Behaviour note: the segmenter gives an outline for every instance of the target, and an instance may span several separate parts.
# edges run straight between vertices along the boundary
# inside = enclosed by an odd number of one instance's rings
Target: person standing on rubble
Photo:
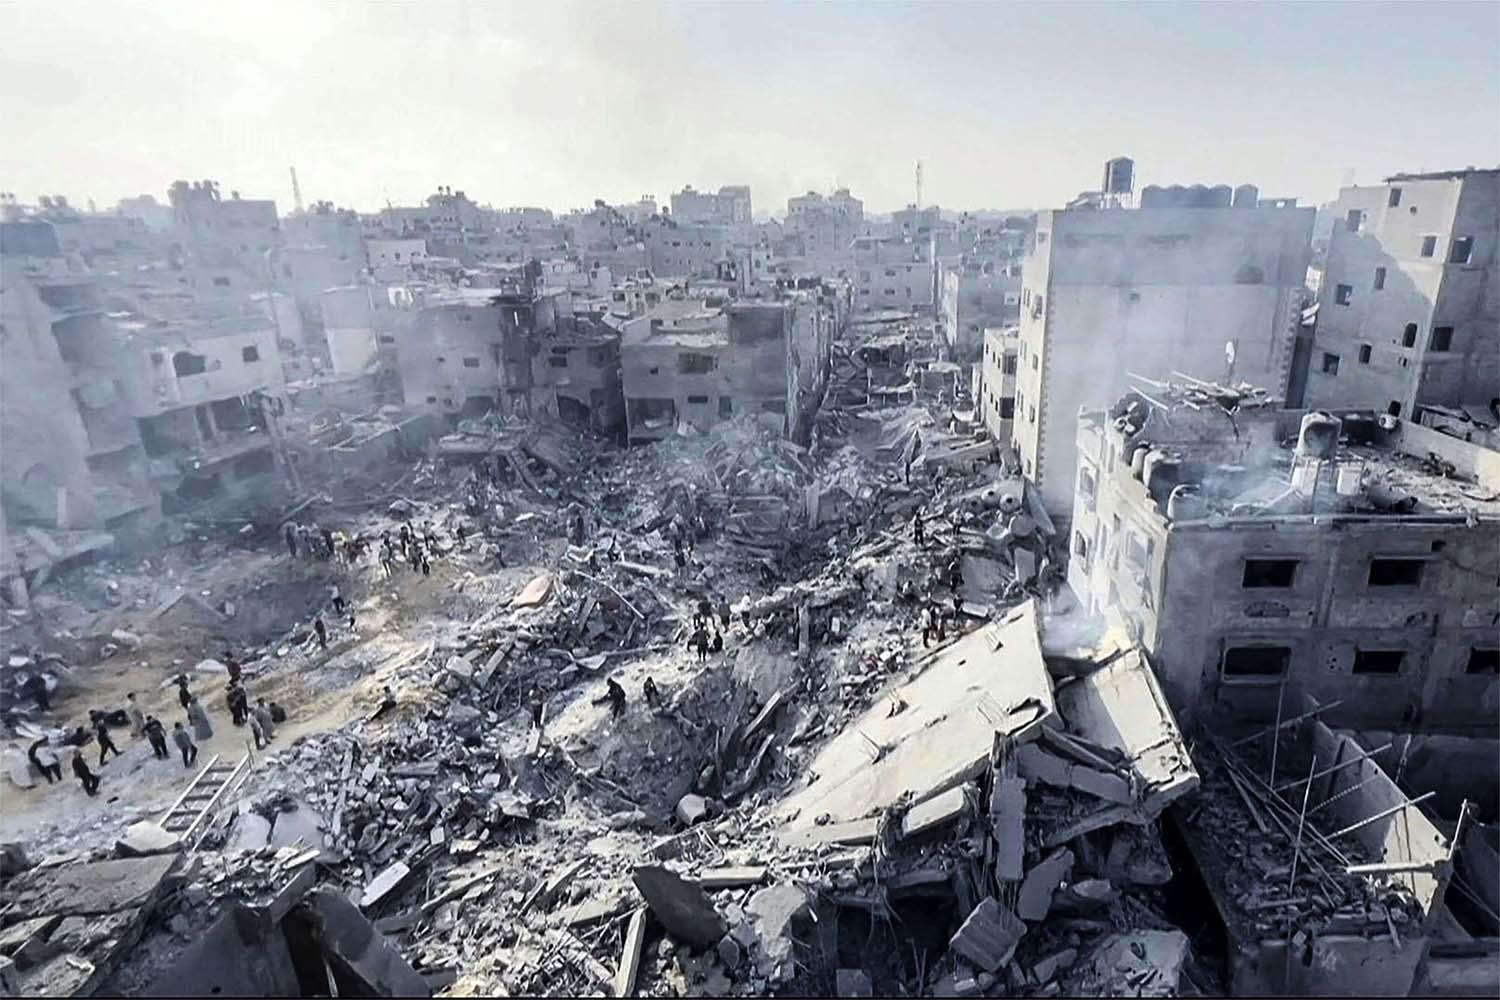
[[[714,629],[710,643],[710,652],[717,654],[723,651],[724,645],[724,641],[722,633],[717,629]]]
[[[188,719],[193,728],[195,738],[200,741],[206,741],[211,739],[213,735],[212,727],[206,711],[195,696],[190,702],[187,708]]]
[[[97,722],[95,728],[96,738],[100,751],[99,766],[102,767],[105,763],[109,753],[113,752],[117,757],[123,754],[113,742],[109,734],[107,722],[102,716]]]
[[[608,678],[607,683],[607,690],[605,696],[594,700],[595,705],[607,702],[611,705],[611,713],[614,718],[618,718],[625,713],[626,697],[623,687],[613,678]]]
[[[189,688],[189,682],[186,674],[179,674],[176,679],[176,683],[178,688],[178,697],[181,707],[185,709],[192,697]]]
[[[82,749],[74,753],[72,763],[72,770],[79,779],[84,790],[88,796],[92,797],[97,794],[100,784],[100,778],[92,772],[83,758]]]
[[[253,714],[259,724],[267,744],[274,739],[275,731],[275,720],[264,698],[258,698]]]
[[[135,692],[128,692],[127,697],[127,705],[125,710],[131,724],[131,733],[133,738],[138,738],[144,733],[145,717],[137,702]]]
[[[22,693],[33,700],[39,713],[50,711],[49,697],[45,678],[39,673],[31,673],[22,684]]]
[[[298,555],[297,538],[297,528],[295,524],[291,522],[287,522],[283,528],[283,534],[288,550],[290,556],[295,559]]]
[[[154,716],[148,715],[143,728],[145,734],[152,747],[153,755],[159,759],[165,759],[169,756],[164,729],[161,723]]]
[[[326,626],[320,616],[315,618],[313,628],[321,650],[326,650],[328,647]]]
[[[198,749],[192,738],[181,721],[174,724],[173,738],[182,755],[184,768],[190,768],[195,761],[198,754]]]
[[[540,731],[543,729],[543,719],[545,707],[545,698],[539,686],[532,685],[528,693],[528,704],[530,712],[530,728]]]
[[[914,514],[913,521],[913,536],[915,544],[919,547],[925,546],[926,540],[924,526],[921,509],[919,507]]]
[[[27,755],[30,761],[43,775],[49,784],[62,780],[61,768],[56,754],[50,747],[48,739],[44,736],[30,745]]]
[[[231,683],[238,683],[242,676],[242,667],[233,653],[229,650],[225,650],[223,656],[229,679]]]
[[[239,681],[232,679],[226,688],[226,705],[231,715],[232,724],[238,728],[244,724],[247,708],[245,692]]]
[[[643,685],[643,695],[649,707],[654,710],[660,706],[661,702],[661,696],[653,677],[648,675]]]
[[[248,721],[254,742],[255,749],[260,750],[269,743],[261,724],[259,716],[252,711],[248,716]]]
[[[330,586],[330,600],[335,612],[339,614],[343,614],[346,607],[346,602],[337,583]]]

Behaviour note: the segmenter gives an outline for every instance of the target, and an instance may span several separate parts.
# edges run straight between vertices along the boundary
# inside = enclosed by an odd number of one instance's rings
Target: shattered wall
[[[399,367],[405,400],[414,405],[436,406],[447,412],[458,412],[472,399],[476,406],[498,403],[500,393],[501,308],[495,305],[441,303],[423,308],[410,328],[401,331],[398,349]]]

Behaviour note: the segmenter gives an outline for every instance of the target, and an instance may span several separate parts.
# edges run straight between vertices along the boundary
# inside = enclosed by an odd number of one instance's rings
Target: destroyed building
[[[1014,418],[1016,379],[1018,367],[1019,337],[1018,327],[989,327],[984,330],[981,362],[976,368],[976,386],[973,396],[983,427],[994,440],[1008,444],[1011,438],[1012,422]]]
[[[10,528],[82,529],[99,528],[127,534],[150,526],[160,515],[160,501],[147,480],[146,451],[129,403],[118,330],[107,312],[99,277],[62,253],[50,223],[21,221],[0,223],[5,250],[0,305],[6,335],[0,397],[4,441],[3,500]]]
[[[660,302],[644,314],[621,322],[621,351],[628,434],[632,442],[656,440],[671,435],[681,422],[702,430],[744,414],[771,415],[785,435],[806,440],[828,379],[829,356],[834,333],[847,315],[847,301],[835,287],[795,292],[778,301],[753,300],[711,305],[708,300],[680,295]]]
[[[1142,642],[1180,714],[1270,718],[1286,685],[1295,685],[1328,706],[1324,717],[1340,724],[1389,729],[1417,723],[1442,731],[1492,733],[1500,703],[1500,616],[1493,591],[1500,566],[1500,467],[1495,453],[1397,418],[1359,410],[1312,412],[1280,409],[1275,400],[1249,388],[1150,382],[1107,411],[1084,411],[1077,423],[1078,460],[1068,579],[1088,608],[1117,615]]]
[[[1290,371],[1314,213],[1312,209],[1227,206],[1219,207],[1166,206],[1135,209],[1067,210],[1038,213],[1033,243],[1023,266],[1020,367],[1013,438],[1025,474],[1039,485],[1050,514],[1066,520],[1074,504],[1076,414],[1080,406],[1107,407],[1127,389],[1129,371],[1160,379],[1177,369],[1199,378],[1245,380],[1283,397]]]
[[[284,242],[274,200],[241,198],[237,190],[222,198],[217,180],[190,182],[178,180],[168,191],[174,214],[174,234],[185,252],[192,288],[199,295],[215,298],[265,290],[271,280],[269,254]]]
[[[1310,407],[1352,407],[1377,410],[1417,421],[1426,406],[1455,410],[1486,429],[1500,425],[1492,406],[1500,380],[1500,265],[1496,256],[1500,222],[1500,169],[1470,169],[1437,173],[1398,174],[1377,185],[1344,187],[1332,209],[1335,217],[1317,306],[1315,330],[1306,363],[1304,403]]]
[[[985,331],[992,327],[1012,327],[1020,320],[1021,268],[1008,269],[969,263],[963,256],[940,267],[941,283],[938,313],[942,323],[942,332],[952,360],[968,363],[978,359],[982,352]]]

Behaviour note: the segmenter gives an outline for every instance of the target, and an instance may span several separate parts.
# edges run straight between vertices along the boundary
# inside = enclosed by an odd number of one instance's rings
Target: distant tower
[[[301,215],[304,210],[302,197],[296,171],[294,165],[290,168],[290,173],[294,202],[294,210],[296,214]]]
[[[1117,157],[1106,161],[1104,168],[1104,175],[1101,187],[1102,203],[1108,207],[1126,207],[1130,204],[1133,192],[1134,168],[1134,161],[1127,157]]]
[[[923,168],[922,163],[919,159],[915,165],[915,200],[914,207],[920,211],[922,203]]]

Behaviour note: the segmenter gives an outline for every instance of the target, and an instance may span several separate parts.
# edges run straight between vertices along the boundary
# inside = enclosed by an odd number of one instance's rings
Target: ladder
[[[164,812],[158,822],[164,830],[177,834],[188,847],[205,831],[207,820],[231,790],[239,784],[248,773],[251,756],[247,754],[235,762],[222,761],[217,753],[196,776],[169,809]]]

